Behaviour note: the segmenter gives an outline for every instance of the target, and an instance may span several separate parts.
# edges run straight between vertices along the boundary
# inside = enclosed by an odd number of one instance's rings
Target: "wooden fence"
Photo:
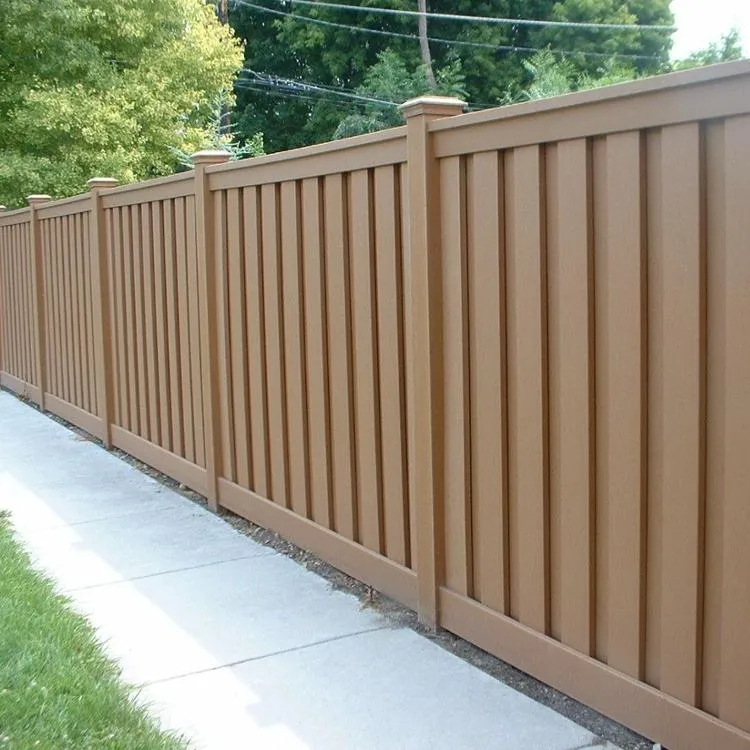
[[[407,127],[239,163],[213,151],[196,155],[194,172],[121,188],[96,179],[89,194],[53,203],[35,196],[29,208],[0,214],[0,382],[207,496],[210,507],[225,507],[287,537],[494,654],[673,749],[750,749],[750,177],[750,63],[740,62],[534,103],[463,115],[456,100],[422,99],[406,104]]]

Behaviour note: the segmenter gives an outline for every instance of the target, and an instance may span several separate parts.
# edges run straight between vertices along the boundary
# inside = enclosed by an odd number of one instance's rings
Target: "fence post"
[[[407,354],[411,359],[413,370],[413,391],[414,417],[410,441],[414,448],[414,479],[416,530],[416,568],[418,576],[418,615],[422,623],[434,627],[439,624],[438,591],[443,576],[444,538],[443,532],[442,415],[442,350],[440,322],[441,266],[440,187],[438,161],[434,155],[428,125],[434,119],[461,114],[466,103],[456,98],[426,96],[408,101],[400,107],[407,121],[407,152],[409,183],[411,277],[409,294],[412,316],[412,337]]]
[[[110,297],[106,231],[104,211],[101,198],[102,191],[118,186],[118,180],[111,178],[92,178],[87,183],[91,200],[89,231],[90,243],[90,261],[92,285],[92,305],[95,363],[96,391],[99,416],[102,421],[102,430],[99,436],[106,448],[111,448],[111,428],[113,408],[111,327],[109,301]]]
[[[220,409],[218,390],[218,365],[215,239],[213,205],[211,198],[206,170],[208,166],[227,162],[231,156],[226,151],[206,150],[193,154],[192,159],[195,170],[195,214],[198,258],[200,326],[202,393],[205,453],[206,461],[206,497],[209,508],[215,512],[218,508],[218,478],[221,472]]]
[[[26,198],[30,208],[30,245],[32,252],[32,285],[35,304],[34,315],[34,331],[35,357],[39,395],[38,404],[41,410],[45,411],[46,371],[45,315],[43,251],[38,222],[37,211],[38,206],[51,200],[50,195],[31,195]]]

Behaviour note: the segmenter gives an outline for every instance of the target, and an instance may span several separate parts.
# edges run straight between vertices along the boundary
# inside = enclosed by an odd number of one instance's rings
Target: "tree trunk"
[[[232,113],[228,101],[221,105],[220,120],[220,133],[226,134],[231,132],[232,118]],[[217,4],[217,14],[220,21],[223,25],[229,25],[228,0],[219,0]]]
[[[427,33],[427,21],[426,10],[427,12],[426,0],[418,0],[418,6],[420,14],[418,24],[420,44],[423,62],[427,71],[428,81],[431,88],[436,88],[436,81],[433,68],[431,55]]]

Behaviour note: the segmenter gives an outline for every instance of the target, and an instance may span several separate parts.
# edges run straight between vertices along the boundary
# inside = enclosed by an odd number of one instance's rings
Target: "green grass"
[[[84,618],[72,610],[67,599],[56,593],[53,583],[31,567],[29,557],[14,538],[7,516],[0,514],[0,750],[25,750],[29,748],[52,750],[97,748],[137,750],[180,750],[188,747],[186,742],[172,734],[163,732],[145,710],[131,701],[132,691],[121,679],[119,667],[105,655],[92,628]]]

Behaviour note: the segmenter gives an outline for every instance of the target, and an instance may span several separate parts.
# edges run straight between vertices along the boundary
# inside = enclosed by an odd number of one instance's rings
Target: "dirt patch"
[[[217,514],[233,527],[253,540],[286,556],[323,578],[335,589],[356,596],[364,607],[371,608],[386,617],[396,626],[407,627],[523,694],[563,715],[600,737],[626,750],[651,750],[654,746],[652,742],[564,694],[550,687],[463,639],[443,629],[433,630],[419,623],[416,613],[372,588],[340,571],[316,555],[284,539],[277,533],[259,526],[223,508]],[[109,451],[135,468],[204,508],[208,505],[204,497],[119,449],[113,448]],[[44,414],[74,432],[79,439],[89,441],[104,447],[100,441],[81,429],[48,411]],[[39,411],[38,406],[24,397],[23,401]]]

